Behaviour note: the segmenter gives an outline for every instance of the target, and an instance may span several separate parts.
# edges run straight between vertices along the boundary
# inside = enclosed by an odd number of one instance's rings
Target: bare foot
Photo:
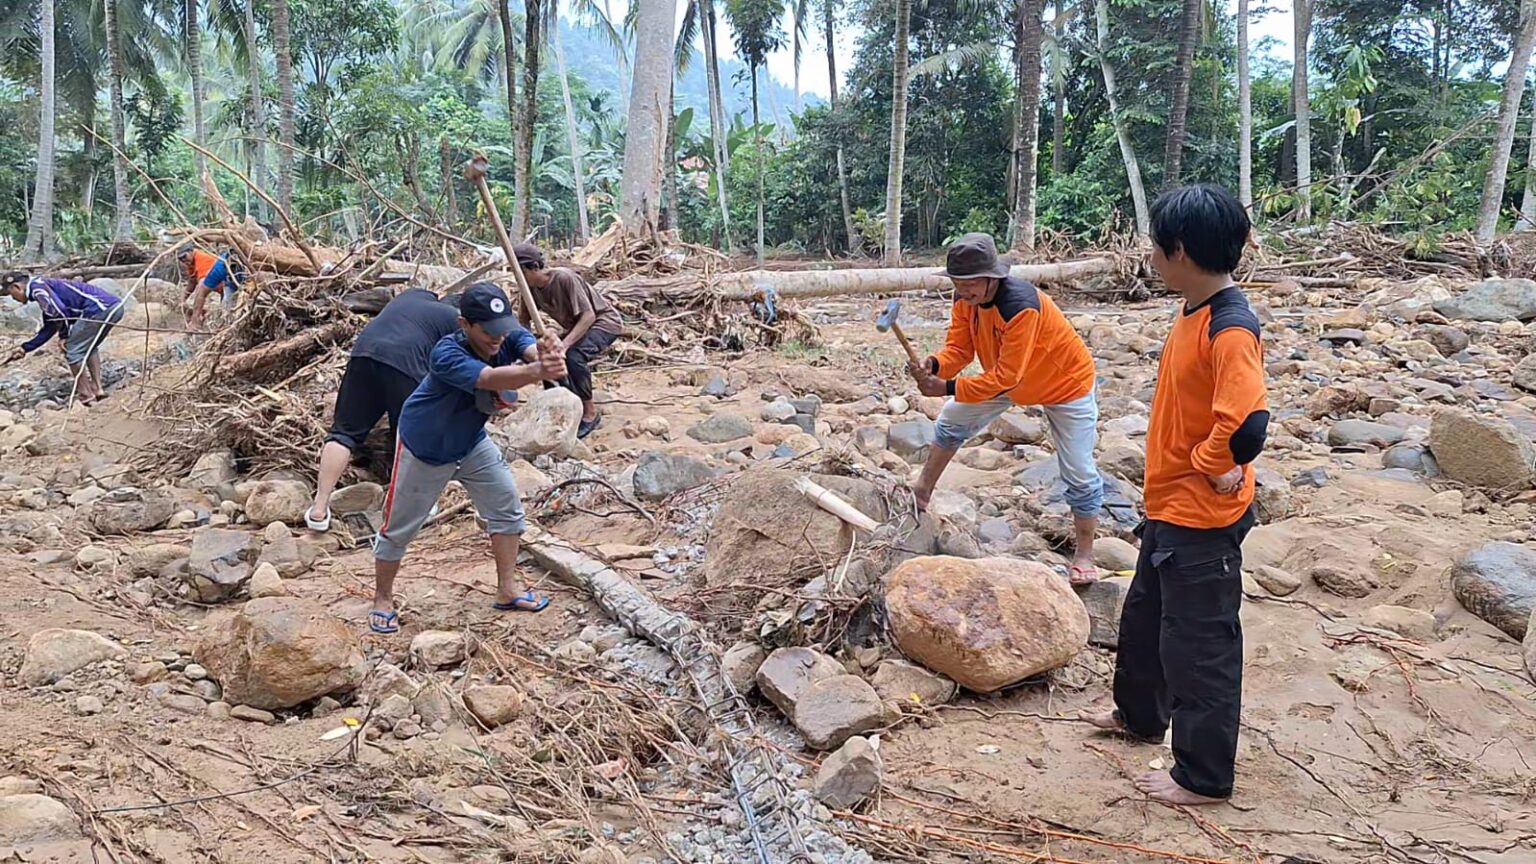
[[[1142,774],[1135,781],[1136,789],[1155,801],[1171,805],[1206,805],[1223,803],[1226,799],[1203,796],[1182,787],[1173,778],[1170,772],[1159,771]]]
[[[1079,558],[1074,558],[1069,571],[1069,583],[1075,586],[1084,586],[1099,581],[1099,571],[1090,558],[1086,560]]]
[[[932,493],[932,489],[927,489],[914,485],[911,490],[916,500],[916,505],[919,512],[924,512],[928,507]]]
[[[1099,711],[1081,711],[1078,716],[1080,720],[1087,722],[1099,729],[1108,731],[1121,732],[1125,731],[1117,710],[1112,708]]]

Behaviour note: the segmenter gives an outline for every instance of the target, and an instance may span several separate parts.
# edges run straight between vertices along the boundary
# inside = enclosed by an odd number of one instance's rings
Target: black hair
[[[30,277],[28,273],[18,270],[13,270],[0,274],[0,288],[7,290],[14,284],[24,285],[29,281]]]
[[[1162,194],[1151,207],[1151,238],[1166,255],[1172,255],[1181,248],[1191,261],[1202,270],[1216,274],[1231,273],[1237,269],[1251,229],[1251,222],[1245,209],[1226,188],[1212,184],[1199,184],[1172,189]]]

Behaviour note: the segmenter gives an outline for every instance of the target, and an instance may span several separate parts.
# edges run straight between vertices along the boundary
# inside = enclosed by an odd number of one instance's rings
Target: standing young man
[[[623,322],[619,314],[606,299],[575,272],[565,268],[547,268],[541,249],[525,242],[515,247],[514,252],[527,280],[538,309],[553,318],[564,331],[563,344],[569,376],[564,384],[582,400],[583,414],[578,430],[578,438],[584,438],[599,426],[600,415],[593,399],[592,361],[607,351],[622,332]],[[520,320],[526,327],[529,322],[529,310],[520,310]]]
[[[1263,447],[1268,423],[1260,323],[1233,278],[1251,227],[1246,211],[1230,193],[1217,186],[1190,186],[1164,193],[1151,208],[1152,263],[1166,284],[1184,299],[1163,350],[1149,425],[1144,489],[1147,518],[1140,530],[1141,552],[1122,613],[1114,683],[1114,709],[1084,716],[1096,726],[1158,741],[1172,723],[1174,768],[1139,776],[1135,786],[1154,800],[1179,806],[1225,801],[1232,793],[1240,719],[1243,643],[1240,623],[1242,542],[1253,525],[1254,474],[1251,466]]]
[[[568,373],[559,344],[551,336],[541,343],[519,325],[503,290],[484,281],[471,286],[461,297],[458,322],[462,332],[442,338],[432,350],[428,374],[407,400],[401,412],[394,467],[384,506],[384,524],[374,544],[376,589],[369,624],[376,633],[395,633],[399,628],[392,587],[409,544],[426,521],[435,502],[450,480],[459,480],[488,527],[498,580],[495,610],[541,611],[549,603],[530,589],[518,594],[516,561],[526,521],[514,477],[501,452],[484,431],[486,420],[516,398],[515,390],[529,384],[559,380]],[[531,351],[537,352],[535,362],[517,363]]]
[[[181,266],[191,307],[188,319],[189,327],[200,328],[204,322],[206,300],[210,293],[220,293],[225,303],[231,302],[239,285],[230,270],[226,256],[220,256],[189,246],[178,252],[178,260]]]
[[[42,313],[42,326],[34,337],[13,350],[5,362],[12,362],[40,348],[57,334],[68,366],[75,379],[78,398],[82,404],[91,405],[106,395],[101,375],[99,349],[102,342],[124,315],[122,300],[109,292],[88,283],[58,278],[29,277],[25,272],[12,271],[0,276],[0,286],[17,303],[36,301]]]
[[[1011,278],[1007,261],[999,259],[992,236],[974,232],[964,236],[948,249],[945,274],[955,284],[955,299],[945,348],[922,364],[908,365],[922,395],[950,397],[936,421],[935,439],[914,490],[919,508],[925,508],[938,480],[961,446],[1014,405],[1041,405],[1050,428],[1074,523],[1075,545],[1070,578],[1073,584],[1088,584],[1098,579],[1092,550],[1103,500],[1103,481],[1094,461],[1098,414],[1095,391],[1095,366],[1086,345],[1050,298],[1027,281]],[[960,374],[975,359],[979,359],[983,374],[961,378]]]
[[[458,310],[422,287],[403,290],[358,335],[336,397],[332,427],[320,454],[315,498],[305,516],[306,526],[313,531],[328,531],[331,523],[330,496],[356,450],[360,449],[381,417],[388,416],[392,440],[398,438],[400,412],[405,402],[427,374],[430,354],[441,339],[460,331]],[[530,347],[525,360],[531,362],[535,350]]]

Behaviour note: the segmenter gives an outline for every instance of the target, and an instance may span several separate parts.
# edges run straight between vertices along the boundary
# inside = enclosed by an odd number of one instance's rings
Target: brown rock
[[[154,543],[130,550],[127,555],[126,564],[130,573],[137,577],[147,576],[152,577],[157,575],[168,565],[189,555],[189,548],[176,544]]]
[[[353,689],[365,678],[366,662],[354,633],[320,606],[295,596],[252,599],[225,621],[209,625],[193,656],[223,687],[225,700],[267,710],[288,708],[317,697]]]
[[[1320,389],[1307,399],[1305,406],[1306,415],[1314,419],[1321,419],[1328,416],[1339,416],[1363,410],[1368,406],[1369,397],[1357,387],[1348,385],[1332,385]]]
[[[963,559],[941,556],[913,558],[887,575],[885,597],[890,628],[898,647],[909,657],[977,692],[992,692],[1036,674],[1065,665],[1086,645],[1091,628],[1087,610],[1061,577],[1045,565],[1011,558]]]
[[[255,485],[245,503],[245,514],[253,524],[264,527],[273,522],[283,522],[290,525],[302,524],[304,512],[312,503],[310,490],[305,483],[295,480],[262,480]]]
[[[1331,593],[1341,597],[1356,599],[1366,597],[1378,588],[1379,584],[1371,573],[1361,570],[1356,570],[1343,567],[1321,566],[1311,570],[1311,577],[1318,586]]]
[[[856,676],[844,674],[817,681],[801,693],[790,719],[812,748],[826,750],[839,747],[852,736],[875,730],[883,724],[884,708],[878,695],[869,683]]]
[[[1286,596],[1293,593],[1301,587],[1301,581],[1289,572],[1277,567],[1266,565],[1256,567],[1253,574],[1255,581],[1269,593],[1276,596]]]
[[[1435,620],[1431,613],[1407,607],[1392,605],[1379,605],[1367,609],[1362,619],[1367,626],[1396,633],[1404,637],[1419,641],[1428,641],[1433,639],[1435,631]]]
[[[252,598],[285,596],[289,593],[285,584],[278,571],[271,563],[263,562],[257,566],[248,584],[248,590]]]
[[[464,702],[471,714],[488,728],[493,728],[506,724],[519,716],[523,703],[523,695],[516,687],[503,685],[483,685],[467,688],[464,692]]]
[[[1536,453],[1529,442],[1506,420],[1451,410],[1443,410],[1435,414],[1431,425],[1430,448],[1441,471],[1448,479],[1465,484],[1504,491],[1512,491],[1530,488],[1536,478]]]
[[[1523,641],[1523,652],[1525,669],[1532,682],[1536,684],[1536,609],[1533,609],[1531,619],[1528,623],[1526,635]]]
[[[954,698],[958,688],[954,681],[916,665],[900,660],[888,659],[880,662],[871,680],[872,685],[882,700],[895,702],[905,707],[929,707],[945,704]]]
[[[1030,444],[1038,444],[1045,439],[1045,428],[1041,420],[1016,411],[1007,411],[988,427],[987,431],[993,437],[1009,445]]]
[[[36,632],[28,642],[19,676],[23,686],[36,687],[52,683],[86,666],[109,659],[121,659],[127,655],[127,650],[117,643],[91,631],[53,628]]]
[[[882,765],[878,751],[866,737],[855,736],[848,739],[842,746],[823,761],[814,779],[813,795],[829,808],[850,809],[873,795],[879,790],[882,778]]]
[[[787,716],[792,716],[796,702],[811,685],[821,680],[844,674],[844,667],[830,656],[809,648],[795,646],[776,649],[758,667],[755,677],[757,685],[764,695]]]
[[[55,799],[40,794],[24,793],[0,796],[0,847],[25,846],[34,844],[57,843],[80,840],[83,836],[78,818],[70,808]],[[7,857],[15,856],[13,860],[61,860],[48,855],[36,857],[30,853],[24,858],[9,849]]]
[[[821,562],[844,558],[853,540],[853,530],[841,520],[811,503],[796,487],[792,471],[755,471],[744,473],[729,484],[707,539],[704,579],[709,587],[736,586],[756,599],[765,585],[787,585],[803,577],[821,574]],[[879,522],[888,516],[884,497],[873,483],[857,478],[816,474],[810,477]]]
[[[763,646],[755,642],[743,641],[734,644],[723,653],[721,663],[722,671],[738,693],[744,695],[750,693],[755,684],[755,678],[758,670],[766,659],[767,654]]]

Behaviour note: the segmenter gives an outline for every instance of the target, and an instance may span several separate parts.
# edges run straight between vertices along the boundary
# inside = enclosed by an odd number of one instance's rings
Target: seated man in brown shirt
[[[599,425],[601,417],[593,400],[592,360],[606,352],[622,331],[623,321],[619,314],[604,297],[578,274],[568,268],[547,268],[543,252],[531,243],[516,245],[514,252],[527,280],[538,309],[558,323],[565,333],[563,339],[568,377],[560,383],[572,390],[583,402],[583,416],[578,431],[578,438],[585,438]],[[529,323],[528,310],[522,310],[520,317],[526,327]]]

